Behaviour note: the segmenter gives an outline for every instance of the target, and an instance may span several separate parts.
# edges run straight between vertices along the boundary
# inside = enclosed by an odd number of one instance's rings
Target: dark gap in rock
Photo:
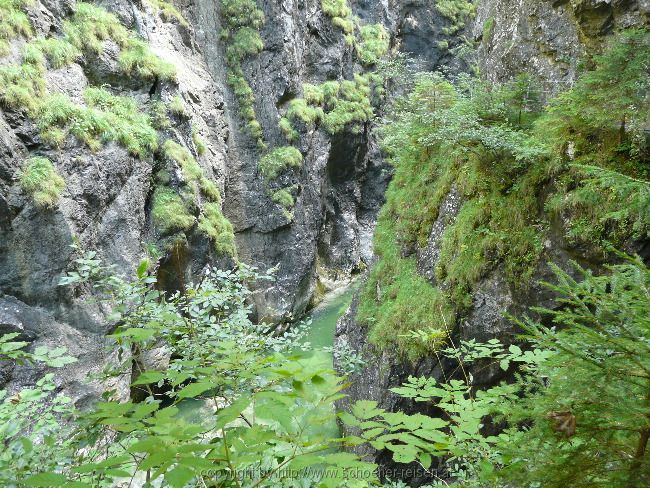
[[[149,96],[153,96],[158,91],[159,85],[159,79],[160,78],[156,77],[148,93],[149,93]]]

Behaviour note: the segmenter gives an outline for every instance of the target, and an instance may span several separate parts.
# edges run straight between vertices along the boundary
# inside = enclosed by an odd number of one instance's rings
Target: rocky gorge
[[[24,11],[31,27],[12,27],[0,56],[0,247],[0,334],[17,332],[34,346],[64,347],[80,361],[57,374],[57,385],[81,407],[95,399],[102,387],[86,380],[115,359],[105,340],[112,326],[90,287],[62,288],[58,281],[88,249],[123,274],[133,274],[142,259],[151,259],[160,288],[173,292],[200,278],[206,267],[231,268],[237,260],[264,270],[275,268],[275,282],[258,286],[253,296],[255,319],[271,323],[292,322],[318,303],[327,292],[374,266],[373,235],[392,172],[373,130],[395,93],[377,90],[390,81],[376,78],[375,43],[380,55],[404,53],[418,71],[474,72],[490,82],[505,82],[524,72],[539,80],[543,101],[574,85],[583,56],[598,51],[611,36],[622,29],[646,26],[650,20],[650,0],[481,0],[476,2],[429,0],[350,0],[350,11],[330,12],[320,0],[257,0],[242,19],[229,14],[235,2],[198,0],[158,1],[99,0],[88,13],[93,32],[79,28],[84,3],[67,0],[12,1],[11,9]],[[366,326],[357,319],[361,292],[338,323],[335,346],[359,352],[367,366],[350,378],[349,396],[337,405],[344,410],[355,400],[370,399],[387,409],[414,411],[415,404],[389,392],[412,376],[440,376],[446,366],[431,356],[412,361],[370,343]],[[498,264],[482,276],[471,291],[471,306],[456,323],[453,338],[510,341],[516,330],[505,314],[520,316],[532,306],[553,306],[553,295],[535,285],[523,291],[511,288]],[[458,216],[463,197],[453,185],[445,196],[424,247],[402,249],[404,255],[416,258],[418,274],[435,287],[442,235]],[[600,258],[566,241],[561,218],[545,230],[541,260],[530,282],[549,279],[548,260],[565,267],[572,258],[598,268]],[[59,188],[55,201],[40,202],[24,182],[28,167],[47,158],[46,179]],[[11,389],[33,382],[43,371],[14,364],[0,365],[0,387]],[[72,53],[63,59],[38,39],[64,39]],[[492,368],[477,375],[479,384],[492,384],[507,373]],[[19,95],[26,88],[43,106],[25,107]],[[643,240],[629,243],[629,249],[647,258],[650,248]],[[244,28],[259,33],[247,44],[234,33]],[[361,452],[384,464],[386,454],[367,449]],[[277,163],[274,151],[283,151],[293,163]],[[163,368],[165,357],[150,360]],[[41,51],[30,57],[30,45]],[[28,89],[19,79],[31,80]]]
[[[262,153],[246,129],[238,102],[227,82],[226,44],[221,36],[225,27],[218,2],[187,2],[170,14],[155,3],[105,2],[96,5],[115,15],[121,24],[146,40],[153,53],[176,67],[175,79],[165,80],[155,73],[140,77],[125,73],[119,64],[120,45],[108,38],[99,52],[86,52],[60,67],[50,61],[44,76],[45,92],[63,94],[79,102],[88,86],[109,86],[113,94],[133,99],[152,112],[162,103],[181,102],[182,107],[160,131],[192,154],[209,180],[216,184],[223,197],[223,212],[233,225],[239,259],[264,269],[277,266],[277,282],[255,295],[258,317],[277,322],[301,315],[327,289],[370,264],[372,231],[390,173],[373,138],[371,122],[333,134],[311,127],[298,141],[305,160],[300,171],[284,176],[281,185],[295,188],[296,204],[289,217],[272,201],[257,167]],[[152,199],[156,183],[154,172],[171,160],[160,149],[140,159],[116,142],[93,148],[72,136],[55,145],[44,139],[36,120],[25,113],[24,107],[4,105],[2,121],[2,225],[1,280],[3,333],[18,331],[37,344],[63,344],[82,358],[78,381],[103,362],[106,327],[102,310],[85,299],[88,289],[71,297],[57,285],[60,277],[75,257],[71,244],[97,251],[100,257],[127,273],[154,247],[163,248],[157,273],[162,285],[172,290],[197,277],[207,263],[228,267],[229,258],[211,251],[210,240],[195,229],[184,233],[181,242],[171,246],[153,220]],[[265,46],[259,55],[244,58],[242,68],[255,96],[255,112],[270,147],[283,144],[278,122],[290,99],[300,96],[303,84],[350,78],[363,68],[341,32],[317,1],[260,3],[266,20],[260,31]],[[447,38],[452,45],[462,42],[436,28],[452,22],[438,14],[432,2],[360,2],[351,6],[362,23],[382,23],[390,33],[390,44],[418,58],[425,69],[459,62],[448,52],[431,46]],[[65,181],[65,189],[55,207],[38,207],[20,187],[19,178],[26,160],[35,155],[49,157]],[[62,36],[75,8],[75,2],[40,2],[24,7],[35,29],[31,36]],[[6,66],[19,62],[26,41],[18,35],[1,61]],[[183,184],[182,167],[171,158],[173,185]],[[72,375],[65,382],[77,383]]]

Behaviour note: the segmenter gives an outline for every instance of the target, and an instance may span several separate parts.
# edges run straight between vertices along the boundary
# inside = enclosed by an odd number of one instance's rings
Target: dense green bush
[[[30,195],[37,207],[51,207],[55,206],[59,198],[61,192],[65,186],[65,182],[49,159],[42,157],[35,157],[28,159],[20,177],[20,184],[23,191]]]
[[[234,271],[206,270],[198,284],[188,283],[184,292],[168,296],[156,290],[155,279],[148,274],[151,263],[143,260],[134,278],[128,280],[112,274],[92,252],[77,258],[77,267],[61,280],[63,286],[88,287],[108,309],[116,330],[110,337],[117,361],[101,375],[108,381],[127,377],[142,400],[117,401],[110,393],[83,412],[54,407],[66,414],[67,425],[58,422],[47,408],[34,416],[45,395],[54,388],[50,378],[33,390],[25,389],[18,397],[4,398],[0,404],[0,439],[5,447],[0,454],[0,480],[25,486],[45,486],[110,487],[145,479],[160,486],[176,488],[205,485],[274,487],[301,484],[334,488],[345,486],[367,487],[376,482],[375,465],[362,462],[354,455],[337,450],[343,440],[326,427],[336,420],[332,402],[341,397],[342,381],[318,361],[297,353],[302,343],[300,330],[273,334],[266,326],[251,323],[249,283],[272,279],[242,265]],[[142,358],[162,346],[172,355],[166,371],[142,370]],[[0,359],[26,358],[27,354],[21,350],[26,344],[11,342],[14,337],[0,337]],[[67,364],[60,350],[51,352],[52,363]],[[29,434],[19,431],[21,425],[37,429]]]
[[[345,422],[361,431],[358,443],[368,442],[376,449],[387,449],[397,463],[418,462],[427,470],[436,459],[435,479],[444,480],[444,486],[508,487],[517,486],[586,487],[647,486],[650,481],[650,457],[647,450],[650,433],[648,394],[650,383],[650,362],[648,308],[650,304],[650,270],[640,260],[621,256],[625,264],[610,266],[605,274],[596,276],[574,264],[577,280],[555,267],[556,283],[545,285],[559,297],[560,308],[535,310],[550,319],[555,327],[550,328],[528,319],[518,323],[526,334],[524,343],[510,345],[507,350],[495,339],[480,345],[473,340],[457,342],[446,330],[436,335],[424,329],[412,334],[415,341],[424,343],[437,338],[437,359],[458,365],[444,374],[444,380],[410,377],[407,383],[390,391],[441,412],[436,418],[386,411],[372,401],[359,402],[341,416]],[[516,382],[506,382],[487,389],[476,384],[473,375],[477,368],[492,368],[517,372]],[[493,433],[495,423],[501,425],[497,434]]]

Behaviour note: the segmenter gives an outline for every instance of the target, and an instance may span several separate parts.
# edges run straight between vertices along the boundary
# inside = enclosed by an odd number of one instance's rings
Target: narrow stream
[[[344,312],[351,300],[356,287],[352,285],[336,290],[328,295],[321,304],[312,310],[305,320],[312,319],[303,342],[309,342],[313,349],[302,353],[303,361],[307,362],[315,370],[333,368],[333,352],[322,350],[333,346],[337,322]],[[211,406],[203,399],[185,399],[178,405],[186,420],[199,423],[207,416],[214,415]],[[314,434],[324,435],[328,438],[338,438],[341,434],[335,418],[330,419],[318,425],[310,426],[309,430]]]
[[[344,313],[352,298],[356,286],[353,284],[346,287],[336,290],[327,296],[321,304],[314,308],[308,317],[311,321],[307,334],[304,339],[305,342],[309,342],[314,349],[319,349],[325,347],[332,347],[333,345],[337,321]],[[329,362],[328,366],[332,366],[332,357],[329,353]]]

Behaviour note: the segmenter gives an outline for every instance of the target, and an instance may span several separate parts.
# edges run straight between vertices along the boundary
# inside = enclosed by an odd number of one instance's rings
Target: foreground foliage
[[[50,457],[49,463],[28,465],[23,471],[12,471],[16,462],[13,457],[1,466],[9,485],[48,486],[114,486],[118,483],[139,480],[171,486],[286,486],[306,467],[314,468],[305,475],[319,486],[341,487],[356,469],[365,471],[372,481],[374,467],[358,460],[354,455],[336,451],[341,441],[326,428],[334,419],[333,402],[340,397],[341,379],[300,353],[300,329],[277,335],[250,321],[248,282],[271,279],[243,266],[234,272],[208,271],[201,282],[187,287],[186,292],[167,297],[154,289],[155,279],[148,275],[148,262],[141,263],[135,280],[125,281],[103,266],[92,252],[78,259],[78,268],[62,279],[62,286],[93,287],[96,298],[111,306],[111,321],[119,325],[112,336],[119,361],[104,372],[105,378],[132,377],[131,401],[119,401],[111,390],[89,412],[76,412],[69,407],[61,411],[75,424],[52,426],[51,432],[36,425],[38,435],[51,434],[52,440],[42,447]],[[144,357],[152,350],[169,355],[169,363],[165,370],[144,370]],[[43,382],[44,393],[21,392],[14,403],[42,400],[51,388],[48,376]],[[2,347],[3,359],[19,357],[21,344]],[[32,411],[22,408],[12,414],[26,422]],[[19,424],[8,433],[23,447]],[[49,355],[56,358],[62,351],[55,351]]]
[[[88,412],[76,412],[65,397],[56,395],[52,375],[47,375],[33,387],[9,396],[2,391],[0,440],[7,446],[0,457],[0,477],[6,486],[108,486],[138,480],[170,486],[260,486],[373,487],[378,468],[336,449],[338,445],[366,445],[388,452],[398,464],[416,463],[435,486],[646,486],[650,480],[650,461],[646,446],[650,437],[650,323],[646,312],[650,306],[650,270],[639,259],[620,256],[621,262],[599,277],[576,265],[571,275],[556,268],[556,284],[546,284],[559,298],[560,308],[535,310],[555,327],[550,328],[528,318],[518,322],[524,335],[519,343],[505,348],[495,339],[483,344],[444,337],[448,345],[437,353],[448,364],[440,378],[413,378],[391,391],[437,411],[436,417],[387,411],[372,401],[360,401],[340,418],[359,433],[342,440],[326,426],[334,417],[332,402],[341,397],[341,379],[299,353],[300,330],[276,336],[249,321],[247,282],[270,278],[243,267],[234,272],[210,271],[200,283],[168,298],[156,291],[143,261],[135,280],[126,281],[111,274],[91,252],[78,260],[79,267],[61,280],[65,286],[84,287],[92,283],[97,299],[110,298],[113,321],[120,324],[112,336],[120,360],[104,372],[106,378],[131,376],[131,400],[119,402],[111,391]],[[0,339],[0,353],[4,361],[43,361],[56,368],[71,363],[62,350],[25,352],[14,334]],[[516,381],[482,389],[473,378],[482,370],[516,371]],[[170,359],[165,370],[145,370],[147,351],[165,351]],[[425,330],[417,340],[431,340]]]

